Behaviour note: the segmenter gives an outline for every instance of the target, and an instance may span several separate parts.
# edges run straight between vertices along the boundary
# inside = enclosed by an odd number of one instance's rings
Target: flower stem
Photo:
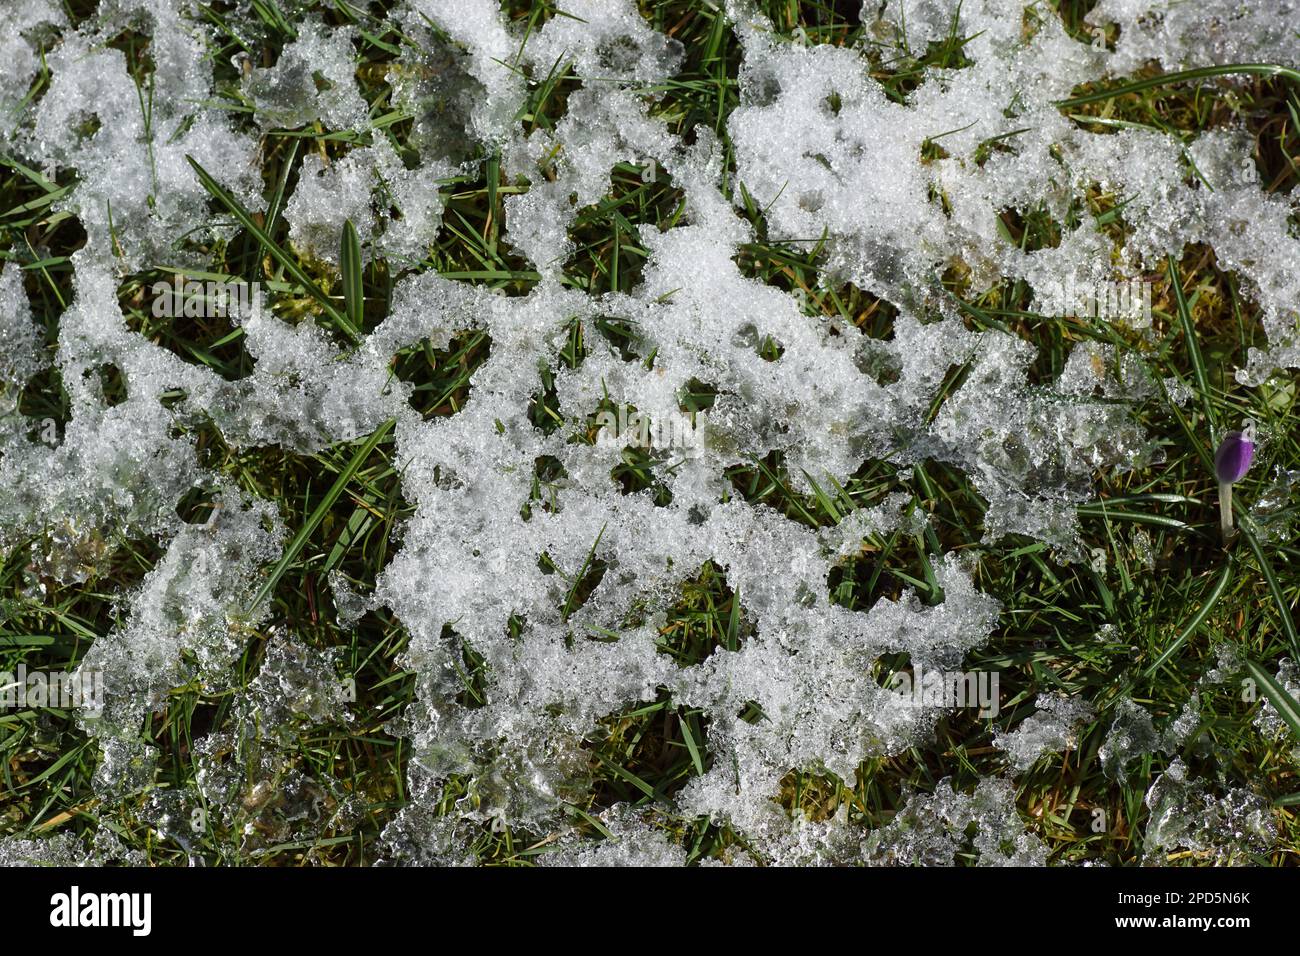
[[[1219,495],[1221,526],[1222,535],[1225,545],[1233,533],[1232,485],[1232,483],[1222,482],[1219,485]]]

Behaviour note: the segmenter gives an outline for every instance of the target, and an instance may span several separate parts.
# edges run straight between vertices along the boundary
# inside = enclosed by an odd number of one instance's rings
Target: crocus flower
[[[1216,452],[1214,464],[1216,477],[1219,483],[1219,494],[1221,518],[1221,530],[1225,540],[1231,535],[1233,527],[1232,485],[1246,475],[1252,462],[1255,446],[1255,424],[1248,420],[1242,431],[1232,431],[1225,436]]]
[[[1215,457],[1215,472],[1219,482],[1223,484],[1231,484],[1240,480],[1247,472],[1252,462],[1255,444],[1246,432],[1234,431],[1228,433],[1219,447]]]

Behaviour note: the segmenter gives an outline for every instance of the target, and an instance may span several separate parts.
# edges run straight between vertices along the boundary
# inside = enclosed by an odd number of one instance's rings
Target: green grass
[[[1165,452],[1164,463],[1134,473],[1097,475],[1095,500],[1079,509],[1087,547],[1107,549],[1107,569],[1053,562],[1043,545],[1020,537],[982,546],[984,501],[959,469],[928,460],[905,475],[888,463],[869,460],[843,484],[796,493],[779,455],[736,462],[726,471],[734,496],[768,505],[808,528],[826,527],[898,490],[931,519],[927,533],[878,536],[831,574],[830,599],[857,610],[912,588],[923,601],[941,600],[927,558],[946,551],[975,553],[975,584],[1003,604],[992,643],[968,656],[967,667],[1000,672],[1004,708],[993,721],[959,712],[942,720],[930,744],[861,765],[853,779],[794,771],[781,782],[785,810],[824,820],[846,806],[850,819],[869,827],[888,823],[912,789],[930,790],[945,776],[963,790],[1004,766],[991,737],[1031,713],[1036,694],[1057,689],[1095,701],[1100,711],[1073,751],[1043,759],[1017,780],[1018,809],[1058,861],[1136,862],[1141,856],[1145,794],[1167,758],[1147,755],[1113,780],[1097,757],[1118,701],[1130,696],[1163,721],[1178,711],[1224,642],[1248,656],[1264,693],[1281,657],[1300,657],[1292,612],[1300,595],[1300,545],[1292,529],[1280,537],[1246,533],[1229,552],[1218,543],[1211,435],[1250,414],[1272,438],[1237,491],[1238,508],[1249,506],[1275,469],[1300,469],[1294,384],[1247,390],[1231,374],[1264,338],[1254,308],[1208,248],[1191,248],[1157,274],[1151,343],[1109,324],[1031,314],[1027,288],[1010,282],[974,298],[958,269],[943,278],[971,328],[1015,333],[1038,348],[1034,381],[1053,380],[1078,342],[1108,343],[1156,376],[1189,385],[1196,399],[1179,410],[1160,395],[1138,406],[1136,416]],[[370,612],[353,628],[338,627],[327,577],[332,570],[367,590],[391,557],[394,536],[408,515],[387,429],[316,455],[229,448],[211,423],[189,425],[204,464],[277,507],[293,539],[258,598],[271,609],[236,667],[237,684],[255,677],[272,626],[313,647],[335,649],[358,690],[354,722],[303,727],[278,757],[280,774],[297,769],[353,795],[364,809],[359,820],[308,845],[271,846],[258,862],[277,865],[372,863],[377,835],[405,801],[407,746],[385,728],[414,701],[414,677],[396,665],[409,636],[388,612]],[[420,263],[353,263],[344,277],[294,252],[279,214],[307,152],[339,158],[354,139],[317,128],[264,136],[264,183],[271,216],[236,215],[245,231],[211,253],[213,276],[263,277],[281,317],[322,316],[346,338],[375,327],[399,277],[426,269],[519,296],[536,284],[538,274],[500,239],[504,196],[527,188],[504,177],[495,155],[441,186],[447,203],[441,236]],[[0,711],[0,832],[26,836],[107,828],[151,864],[244,862],[236,832],[206,831],[186,848],[146,827],[147,792],[103,804],[92,786],[98,751],[64,711]],[[137,585],[161,555],[150,540],[102,540],[86,546],[87,580],[65,587],[39,570],[40,540],[12,549],[0,565],[0,668],[69,669],[122,618],[117,596]],[[667,696],[604,719],[586,744],[592,790],[571,812],[571,825],[595,835],[598,811],[622,800],[644,807],[698,859],[744,852],[743,836],[709,822],[674,818],[665,801],[708,766],[705,720]],[[1261,187],[1281,194],[1300,184],[1300,102],[1293,78],[1253,75],[1200,88],[1166,82],[1087,88],[1061,109],[1093,133],[1136,124],[1188,141],[1201,130],[1240,122],[1254,134]],[[1300,849],[1296,739],[1265,740],[1250,723],[1257,708],[1232,683],[1199,691],[1201,727],[1182,753],[1194,774],[1254,788],[1275,803],[1280,840],[1263,863],[1295,863]],[[10,162],[0,168],[0,256],[24,269],[25,287],[51,348],[71,294],[69,257],[86,239],[74,217],[49,209],[71,186]],[[739,46],[714,6],[689,0],[640,0],[647,22],[686,45],[685,69],[657,90],[655,112],[674,132],[712,128],[730,156],[725,120],[738,101]],[[564,281],[592,293],[633,288],[644,260],[637,227],[671,228],[682,214],[682,195],[664,174],[646,183],[640,167],[617,166],[605,199],[579,212]],[[759,236],[736,259],[748,276],[799,295],[807,314],[851,324],[877,339],[891,336],[895,307],[852,286],[825,280],[820,247],[809,251],[769,238],[761,210],[730,177],[727,184]],[[745,595],[730,592],[719,569],[707,563],[684,586],[659,635],[659,651],[685,666],[748,637]],[[186,359],[235,380],[252,370],[236,329],[205,321],[160,322],[149,315],[142,290],[172,273],[160,262],[151,271],[123,278],[119,292],[129,326]],[[177,688],[144,729],[161,754],[158,787],[179,792],[195,778],[194,740],[230,723],[233,693],[211,694],[196,686]],[[415,405],[427,417],[455,415],[492,343],[474,332],[437,351],[426,342],[396,355],[393,374],[416,386]],[[408,156],[411,119],[394,113],[382,66],[405,39],[375,25],[351,5],[323,0],[314,4],[331,22],[366,26],[357,77],[386,138]],[[256,38],[238,37],[223,24],[220,2],[206,5],[220,45],[211,50],[221,98],[237,122],[249,122],[229,58],[242,47],[264,57],[288,41],[293,25],[271,0],[263,0],[264,28]],[[762,2],[781,34],[834,45],[857,42],[856,3]],[[902,103],[932,66],[961,68],[964,38],[954,35],[922,52],[878,44],[871,74]],[[553,127],[577,84],[563,62],[531,79],[521,129]],[[483,827],[473,850],[483,863],[527,864],[558,836]],[[1062,229],[1039,209],[1004,215],[1007,237],[1029,249],[1054,245]],[[27,415],[67,422],[67,399],[55,373],[29,382],[20,406]],[[560,361],[575,365],[592,335],[631,348],[637,330],[615,321],[574,325]],[[1078,211],[1122,241],[1125,197],[1098,193]],[[612,476],[628,492],[654,486],[652,464],[631,454]],[[535,26],[557,13],[557,3],[507,0],[512,19]],[[487,674],[466,644],[463,703],[481,702]],[[542,429],[557,425],[548,368],[529,416]],[[1040,4],[1084,41],[1086,3]],[[547,507],[559,462],[539,460],[531,507]],[[570,574],[569,605],[579,605],[594,584],[593,561]],[[277,808],[249,798],[242,821],[264,824]],[[471,795],[467,781],[452,779],[440,811]],[[147,37],[124,38],[142,74],[147,68]],[[1090,832],[1093,809],[1106,810],[1108,832]],[[765,339],[754,349],[775,360],[781,343]],[[683,403],[707,408],[706,382]],[[208,504],[199,498],[183,506],[198,521]],[[766,719],[755,703],[744,719]],[[986,149],[1014,149],[1014,137]]]

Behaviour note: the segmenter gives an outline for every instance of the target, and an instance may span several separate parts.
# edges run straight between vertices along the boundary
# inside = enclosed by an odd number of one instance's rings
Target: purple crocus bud
[[[1232,431],[1227,434],[1216,452],[1214,463],[1216,477],[1221,484],[1231,484],[1240,480],[1248,471],[1252,462],[1255,447],[1253,427],[1248,426],[1244,431]]]

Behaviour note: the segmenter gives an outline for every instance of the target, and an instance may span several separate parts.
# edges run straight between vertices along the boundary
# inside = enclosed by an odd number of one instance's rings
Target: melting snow
[[[478,823],[555,827],[586,789],[583,743],[600,718],[668,692],[706,717],[711,768],[676,795],[674,813],[730,822],[763,861],[1043,863],[1047,850],[1020,822],[1008,780],[912,796],[891,824],[868,834],[846,820],[792,821],[773,799],[790,770],[818,770],[850,780],[864,758],[898,754],[927,737],[941,711],[905,707],[870,674],[881,654],[903,651],[925,666],[952,668],[991,639],[1000,611],[954,554],[933,561],[944,601],[929,607],[909,591],[859,612],[832,605],[825,587],[832,562],[906,519],[893,499],[820,533],[727,494],[724,467],[779,450],[803,491],[804,474],[843,481],[868,458],[906,466],[930,457],[963,469],[988,501],[987,541],[1015,532],[1047,542],[1061,560],[1083,560],[1074,506],[1090,496],[1096,473],[1146,466],[1156,454],[1127,404],[1156,388],[1133,368],[1101,381],[1089,370],[1114,363],[1079,346],[1058,383],[1030,384],[1034,348],[1011,333],[969,331],[938,278],[950,263],[965,264],[975,294],[1006,277],[1040,289],[1065,278],[1093,284],[1154,267],[1189,243],[1209,243],[1260,307],[1269,347],[1252,351],[1242,382],[1299,365],[1300,250],[1293,197],[1269,196],[1241,175],[1250,146],[1232,132],[1204,133],[1187,151],[1214,191],[1192,183],[1180,145],[1150,130],[1087,134],[1052,105],[1085,80],[1125,75],[1152,57],[1168,68],[1289,56],[1300,15],[1291,3],[1255,14],[1229,1],[1178,5],[1152,20],[1145,0],[1102,0],[1091,20],[1121,24],[1119,47],[1105,52],[1071,40],[1055,17],[1008,0],[964,2],[960,14],[969,68],[929,71],[905,103],[891,101],[864,67],[865,50],[789,43],[742,1],[726,5],[743,50],[739,105],[728,120],[735,170],[706,129],[684,140],[650,115],[644,92],[681,69],[682,46],[649,28],[628,0],[572,0],[525,43],[491,0],[409,0],[391,14],[424,48],[391,66],[396,105],[414,110],[418,164],[406,165],[381,134],[329,165],[310,155],[283,213],[298,249],[333,263],[345,218],[357,225],[368,255],[412,264],[439,232],[443,205],[435,184],[460,170],[475,146],[500,153],[507,178],[527,177],[532,187],[506,197],[504,239],[541,277],[529,294],[512,298],[426,272],[399,279],[388,316],[351,354],[310,320],[290,327],[257,300],[238,316],[254,372],[231,383],[130,331],[115,298],[118,279],[148,266],[203,268],[198,248],[179,237],[230,238],[184,158],[190,153],[251,209],[261,210],[258,138],[215,103],[202,25],[165,0],[116,0],[75,31],[51,0],[21,0],[0,57],[5,146],[49,178],[72,171],[78,184],[58,205],[84,225],[88,242],[73,258],[76,298],[60,319],[55,360],[72,402],[65,436],[51,448],[17,422],[16,392],[46,361],[15,264],[0,271],[0,545],[34,538],[56,577],[85,577],[76,555],[111,532],[157,539],[164,555],[124,602],[121,625],[96,640],[84,663],[109,674],[107,711],[87,724],[105,752],[98,780],[107,796],[149,786],[154,766],[138,725],[175,685],[196,679],[220,688],[260,619],[248,602],[287,538],[274,508],[220,484],[176,425],[209,416],[234,449],[273,445],[302,454],[365,435],[392,417],[404,496],[416,510],[371,595],[333,581],[345,627],[372,606],[389,608],[411,634],[401,665],[415,673],[418,701],[388,729],[410,740],[409,803],[384,835],[389,860],[462,863]],[[347,711],[327,678],[333,663],[276,634],[258,678],[236,703],[234,729],[200,741],[199,789],[153,795],[154,827],[177,838],[203,804],[239,822],[254,849],[354,811],[347,796],[284,765],[275,728]],[[559,282],[577,210],[600,200],[618,162],[661,169],[686,195],[682,223],[664,232],[643,226],[644,280],[628,294],[586,295]],[[355,81],[355,34],[308,19],[272,67],[240,61],[241,88],[261,129],[310,123],[365,132],[372,121]],[[743,275],[733,259],[754,230],[722,192],[723,175],[744,183],[775,236],[824,246],[826,281],[851,282],[899,307],[892,340],[805,315],[797,298]],[[673,499],[662,507],[609,481],[619,448],[568,441],[605,394],[659,420],[676,414],[681,391],[695,378],[717,388],[717,403],[701,416],[702,448],[655,469]],[[656,650],[657,626],[681,583],[712,559],[755,626],[744,646],[684,669]],[[1174,765],[1152,790],[1150,850],[1217,848],[1220,824],[1257,843],[1268,837],[1262,809],[1241,794],[1215,801]],[[492,346],[458,415],[424,421],[388,370],[393,354],[426,338],[438,349],[465,331],[486,331]],[[1058,221],[1091,184],[1128,198],[1129,243],[1118,249],[1088,221],[1049,249],[1025,252],[998,235],[998,213],[1043,203]],[[685,852],[635,813],[607,812],[608,841],[560,840],[556,862],[682,864]],[[1044,696],[1037,714],[997,741],[1016,772],[1071,745],[1088,704]],[[523,70],[543,77],[561,57],[582,81],[556,128],[522,132]],[[635,362],[594,336],[578,369],[557,369],[568,322],[611,315],[633,322],[643,335]],[[1114,771],[1159,744],[1148,715],[1126,703],[1102,757]],[[914,49],[947,33],[956,3],[919,0],[875,30],[903,29]],[[104,42],[128,26],[152,37],[152,108],[143,108],[123,54]],[[607,573],[581,608],[565,613],[565,580],[539,568],[539,555],[573,574],[594,546]],[[544,435],[526,417],[541,366],[553,370],[563,428]],[[462,640],[487,662],[486,706],[457,703]],[[541,455],[564,466],[554,508],[521,515]],[[4,843],[0,858],[76,862],[85,854],[67,841]],[[174,506],[194,486],[213,488],[218,506],[205,525],[181,523]],[[470,781],[475,797],[444,817],[435,812],[450,774]],[[125,375],[126,401],[110,405],[91,371],[109,363]],[[50,88],[25,102],[45,37]],[[934,399],[953,367],[969,366],[964,381],[931,416]],[[978,145],[997,136],[1015,147],[976,162]],[[785,351],[765,362],[750,343],[771,335]],[[1178,829],[1176,806],[1205,815],[1205,827]],[[921,164],[922,145],[943,133],[944,158]],[[736,716],[752,700],[768,718],[753,725]],[[620,634],[615,643],[583,640],[595,628]],[[867,368],[896,371],[886,385]]]

